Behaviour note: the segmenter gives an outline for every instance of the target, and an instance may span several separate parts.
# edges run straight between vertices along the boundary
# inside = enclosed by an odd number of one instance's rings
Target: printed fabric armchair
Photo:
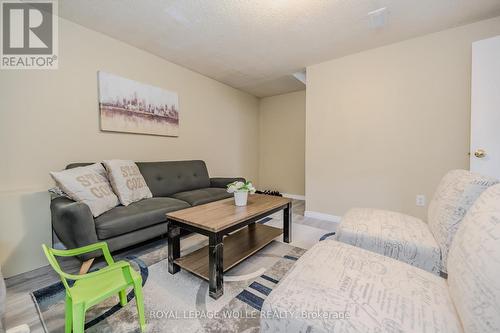
[[[362,208],[355,208],[350,210],[343,216],[335,237],[338,241],[358,247],[396,259],[438,275],[447,276],[447,257],[453,238],[468,210],[486,189],[498,183],[498,180],[490,178],[465,170],[452,170],[445,175],[439,185],[429,206],[427,223],[415,217],[396,212],[378,209]]]
[[[50,264],[59,275],[66,290],[66,294],[65,333],[83,333],[85,324],[85,313],[91,307],[114,295],[119,296],[121,306],[125,306],[127,302],[126,288],[133,287],[135,296],[141,331],[145,332],[145,321],[142,290],[142,279],[140,275],[131,268],[130,264],[124,261],[114,262],[107,245],[104,241],[86,246],[69,250],[58,250],[42,245],[45,254]],[[97,271],[81,275],[73,275],[62,271],[55,257],[60,256],[64,257],[75,256],[101,249],[108,266]],[[70,287],[67,280],[73,280],[76,282]]]

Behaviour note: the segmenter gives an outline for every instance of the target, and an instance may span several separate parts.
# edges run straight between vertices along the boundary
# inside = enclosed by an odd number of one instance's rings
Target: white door
[[[472,61],[471,124],[471,139],[470,170],[476,172],[500,179],[500,36],[472,43]]]

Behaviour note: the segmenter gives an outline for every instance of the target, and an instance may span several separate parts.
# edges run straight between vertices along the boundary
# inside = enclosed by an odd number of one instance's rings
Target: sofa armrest
[[[215,178],[210,178],[210,184],[211,187],[220,188],[226,188],[228,184],[229,184],[236,181],[240,181],[245,182],[245,178],[238,177],[232,178],[214,177]]]
[[[57,236],[68,249],[77,248],[98,242],[94,219],[89,207],[85,203],[77,202],[65,197],[57,197],[51,201],[50,207],[52,218],[52,226]],[[98,250],[78,257],[81,260],[86,260],[102,255]]]

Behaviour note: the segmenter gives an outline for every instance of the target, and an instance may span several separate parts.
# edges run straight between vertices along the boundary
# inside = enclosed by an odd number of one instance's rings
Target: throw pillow
[[[152,194],[135,162],[127,160],[105,160],[103,163],[107,171],[112,186],[122,205],[126,206],[134,202],[147,198],[151,198]]]
[[[96,217],[118,205],[119,201],[112,189],[110,184],[106,176],[106,171],[100,162],[91,165],[82,167],[78,167],[57,172],[50,173],[58,186],[73,200],[84,203],[88,205],[94,217]]]

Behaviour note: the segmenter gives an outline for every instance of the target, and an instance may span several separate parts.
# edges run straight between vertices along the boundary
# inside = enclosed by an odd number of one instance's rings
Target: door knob
[[[474,156],[478,158],[483,158],[487,155],[486,154],[485,150],[481,149],[478,149],[474,152]]]

